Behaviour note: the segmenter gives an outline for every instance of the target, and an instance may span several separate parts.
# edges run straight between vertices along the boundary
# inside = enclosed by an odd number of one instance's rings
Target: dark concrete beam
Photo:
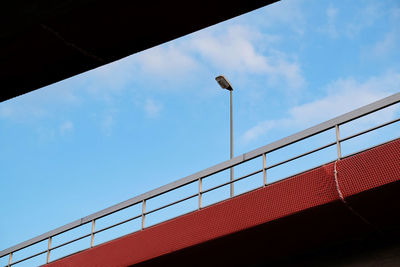
[[[50,0],[34,1],[22,0],[20,1],[3,1],[0,6],[0,82],[2,90],[0,92],[0,102],[17,96],[89,70],[174,39],[272,3],[278,0],[261,0],[235,1],[222,0],[218,1],[205,0],[197,2],[189,1],[185,2],[173,0],[167,1],[95,0],[62,0],[54,1]]]

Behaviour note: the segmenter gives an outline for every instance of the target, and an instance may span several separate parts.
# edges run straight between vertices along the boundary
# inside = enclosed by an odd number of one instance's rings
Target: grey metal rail
[[[396,119],[345,138],[340,139],[339,132],[339,126],[343,124],[382,109],[400,102],[400,92],[337,117],[292,135],[226,161],[191,175],[125,201],[82,218],[26,241],[4,250],[0,252],[0,258],[6,255],[10,255],[10,260],[8,266],[10,266],[44,253],[48,252],[47,262],[49,262],[50,251],[80,239],[92,236],[91,245],[92,247],[95,234],[129,221],[142,217],[142,229],[143,229],[146,215],[197,196],[199,197],[199,208],[201,208],[201,196],[205,193],[225,185],[233,183],[248,177],[263,172],[266,176],[266,170],[337,144],[338,158],[341,158],[340,143],[360,135],[399,121],[400,119]],[[336,142],[331,143],[267,167],[265,164],[265,155],[276,150],[334,128],[336,128]],[[263,155],[264,164],[263,168],[224,184],[202,191],[201,184],[202,179],[240,164]],[[182,199],[147,212],[145,209],[145,201],[197,181],[199,182],[199,192]],[[142,202],[142,214],[102,229],[95,231],[95,221],[106,216]],[[51,248],[51,238],[88,223],[92,223],[92,233],[55,247]],[[21,260],[12,263],[12,257],[13,253],[45,240],[49,240],[49,246],[47,250]]]

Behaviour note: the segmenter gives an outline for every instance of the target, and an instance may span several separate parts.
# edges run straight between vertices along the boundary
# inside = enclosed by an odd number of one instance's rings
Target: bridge
[[[104,0],[82,0],[78,1],[62,0],[57,1],[43,0],[39,2],[25,1],[2,1],[0,11],[0,30],[1,34],[0,51],[0,67],[1,71],[0,82],[2,86],[0,97],[1,102],[117,60],[196,31],[275,2],[278,0],[253,0],[232,2],[227,0],[212,1],[204,0],[196,4],[174,0],[164,1],[135,1],[115,0],[111,2]]]
[[[7,260],[7,266],[42,265],[51,267],[64,266],[186,266],[213,265],[217,266],[246,265],[325,264],[339,265],[343,263],[390,265],[400,262],[399,224],[400,182],[400,144],[398,123],[400,118],[383,121],[383,112],[392,112],[397,109],[400,101],[400,92],[375,102],[209,168],[70,223],[0,252],[0,259]],[[250,178],[254,186],[250,190],[206,204],[207,195],[234,184],[234,186]],[[130,229],[129,233],[103,241],[98,238],[103,234],[137,221],[139,227]],[[227,179],[217,184],[209,182],[220,181],[216,178],[220,173],[223,177],[230,168],[235,168],[236,178],[232,181]],[[294,173],[286,177],[274,177],[276,168],[293,169]],[[303,163],[290,165],[302,159],[318,165],[304,170]],[[278,161],[272,160],[272,155],[278,152],[285,156]],[[306,151],[287,149],[303,143]],[[157,213],[159,220],[149,224],[149,218]],[[178,213],[171,213],[167,210],[177,206]],[[70,245],[82,242],[83,247],[76,248]],[[349,146],[355,140],[365,140]],[[118,221],[106,220],[114,216]],[[101,224],[104,219],[109,225]],[[350,134],[345,129],[353,130]],[[136,215],[131,208],[136,208]]]

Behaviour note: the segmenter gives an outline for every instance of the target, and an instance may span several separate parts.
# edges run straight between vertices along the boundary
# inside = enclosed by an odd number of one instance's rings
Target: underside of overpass
[[[163,43],[275,2],[278,0],[217,1],[205,0],[195,2],[170,0],[166,1],[90,0],[47,0],[35,1],[23,0],[21,1],[3,1],[0,5],[0,83],[2,87],[0,91],[0,102],[73,76]]]
[[[400,222],[399,208],[400,198],[400,138],[352,156],[325,165],[205,208],[159,224],[58,260],[46,265],[50,267],[61,266],[248,266],[273,266],[277,265],[326,266],[398,266],[400,262],[399,226]]]

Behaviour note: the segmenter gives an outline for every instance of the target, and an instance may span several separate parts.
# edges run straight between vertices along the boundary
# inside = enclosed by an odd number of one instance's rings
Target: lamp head
[[[220,75],[215,78],[218,83],[221,87],[222,89],[226,89],[232,91],[233,89],[229,81],[222,75]]]

